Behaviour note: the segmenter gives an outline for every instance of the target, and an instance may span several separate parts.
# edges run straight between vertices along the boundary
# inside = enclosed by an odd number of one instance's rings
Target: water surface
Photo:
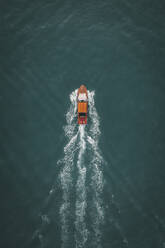
[[[1,230],[0,247],[49,247],[79,247],[126,248],[165,248],[165,214],[164,207],[165,185],[164,152],[165,134],[164,130],[165,122],[164,114],[165,72],[164,68],[165,60],[165,23],[164,10],[165,6],[163,1],[106,0],[102,1],[54,1],[50,0],[30,1],[25,0],[19,1],[1,1],[0,8],[1,27],[0,32],[0,111],[1,115],[0,130],[1,145],[0,154],[1,212]],[[88,125],[82,134],[75,125],[75,133],[79,132],[75,146],[79,144],[80,138],[86,142],[86,148],[83,154],[78,153],[82,150],[77,148],[73,162],[73,170],[69,175],[73,185],[69,189],[70,198],[67,219],[71,217],[66,242],[63,236],[64,232],[61,211],[64,201],[65,186],[67,181],[65,177],[63,184],[60,180],[60,175],[65,164],[59,163],[65,156],[64,149],[69,142],[64,129],[68,125],[66,116],[72,103],[69,97],[83,82],[90,92],[96,91],[93,99],[99,123],[99,136],[93,136],[94,140],[98,139],[98,149],[103,161],[99,167],[102,174],[102,191],[98,192],[92,183],[92,173],[97,171],[89,168],[92,152],[89,130],[92,124],[92,114]],[[85,201],[83,219],[78,220],[78,203]],[[81,165],[87,169],[85,174],[78,173],[80,166],[77,157],[81,155],[83,160]],[[100,202],[103,215],[96,211],[96,202]],[[85,199],[82,193],[81,189],[85,190]],[[100,232],[95,240],[96,231]],[[99,225],[93,225],[99,219]],[[100,195],[95,198],[96,192]],[[84,232],[78,233],[81,228]]]

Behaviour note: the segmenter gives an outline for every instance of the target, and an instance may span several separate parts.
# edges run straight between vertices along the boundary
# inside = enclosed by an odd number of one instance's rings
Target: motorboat
[[[82,84],[78,90],[77,95],[77,104],[78,120],[78,124],[87,124],[87,120],[88,106],[88,95],[87,88],[83,85]]]

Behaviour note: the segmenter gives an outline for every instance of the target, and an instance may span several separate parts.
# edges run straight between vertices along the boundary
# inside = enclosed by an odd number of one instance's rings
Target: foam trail
[[[63,193],[62,198],[62,204],[60,208],[61,228],[61,232],[62,232],[61,236],[62,240],[62,246],[63,248],[68,247],[70,220],[70,198],[72,186],[72,173],[74,161],[75,152],[77,148],[76,145],[77,140],[78,136],[78,131],[76,134],[76,125],[74,122],[74,118],[76,114],[76,104],[77,90],[73,91],[70,96],[71,104],[69,110],[66,115],[66,118],[67,124],[64,128],[65,134],[67,138],[68,136],[68,142],[66,146],[64,148],[64,157],[60,162],[64,164],[64,166],[59,176],[60,177],[61,185]]]
[[[79,126],[80,142],[79,144],[80,148],[78,156],[77,166],[78,172],[78,178],[76,186],[76,217],[75,224],[76,232],[75,234],[76,248],[82,248],[84,247],[87,240],[87,235],[88,233],[85,222],[85,211],[87,203],[86,202],[86,190],[85,186],[86,174],[86,168],[84,163],[83,162],[83,156],[85,152],[86,148],[85,133],[85,126],[81,125]]]
[[[100,135],[99,124],[99,117],[96,110],[94,100],[94,92],[88,91],[89,106],[88,125],[77,125],[77,89],[70,94],[70,101],[71,101],[69,109],[66,115],[66,125],[64,126],[65,136],[67,139],[67,143],[64,148],[64,157],[56,163],[61,166],[61,168],[58,179],[60,181],[60,185],[62,192],[62,202],[59,210],[61,225],[61,234],[62,248],[68,248],[73,247],[77,248],[94,247],[101,248],[101,226],[104,220],[104,212],[102,199],[103,183],[102,165],[104,161],[99,150],[98,143]],[[31,240],[38,238],[42,247],[46,247],[43,234],[45,229],[51,222],[49,214],[41,214],[42,224],[40,228],[36,230]],[[48,203],[56,191],[55,185],[49,190],[49,195],[46,201],[46,205]],[[89,173],[88,178],[90,183],[88,186],[86,180],[87,174],[87,169]],[[74,172],[77,172],[78,175],[75,183],[74,178]],[[89,199],[87,193],[91,193],[91,199]],[[90,221],[86,222],[86,218],[89,216]],[[88,198],[90,202],[86,202]],[[73,213],[74,207],[75,209],[74,215]],[[76,191],[76,194],[72,194]]]
[[[101,133],[100,134],[99,123],[99,117],[96,110],[94,100],[94,91],[90,92],[88,92],[89,100],[89,116],[92,122],[90,128],[89,132],[90,136],[88,134],[87,139],[88,143],[91,145],[92,159],[90,163],[90,167],[92,171],[92,175],[91,182],[93,193],[93,204],[94,210],[92,214],[92,227],[94,234],[93,240],[92,242],[94,247],[100,248],[101,246],[101,225],[103,224],[104,218],[104,212],[102,200],[102,194],[104,182],[103,181],[103,176],[102,172],[101,167],[104,161],[100,153],[100,151],[98,145],[99,137]]]
[[[94,92],[88,91],[89,105],[89,123],[87,126],[83,125],[78,126],[75,120],[77,109],[77,89],[70,95],[71,104],[66,116],[67,125],[64,127],[65,135],[68,139],[68,142],[64,148],[64,158],[60,162],[64,164],[59,176],[60,178],[63,195],[62,196],[62,204],[60,208],[60,212],[62,237],[62,248],[69,248],[71,235],[70,228],[72,224],[70,214],[71,216],[71,194],[73,192],[73,172],[75,168],[74,163],[74,159],[78,149],[77,166],[78,177],[76,184],[75,215],[75,219],[74,223],[75,227],[75,231],[74,235],[76,248],[85,248],[87,241],[94,247],[101,248],[101,228],[104,218],[104,212],[102,200],[103,182],[103,176],[101,167],[103,162],[104,162],[99,150],[98,143],[100,134],[99,125],[99,118],[94,103]],[[93,211],[89,214],[91,217],[91,224],[92,234],[88,230],[86,220],[87,202],[86,179],[86,174],[88,168],[91,172],[91,178],[90,178],[92,193],[92,202],[91,202]],[[85,159],[86,149],[90,149],[90,159],[87,166]],[[87,240],[90,235],[91,240]]]

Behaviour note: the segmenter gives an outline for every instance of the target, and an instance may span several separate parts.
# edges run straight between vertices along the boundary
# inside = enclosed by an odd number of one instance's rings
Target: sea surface
[[[51,0],[1,0],[0,5],[0,194],[0,248],[165,248],[165,57],[165,2],[161,0],[102,0],[81,1]],[[89,102],[88,124],[84,126],[77,126],[76,98],[77,90],[81,84],[87,85]]]

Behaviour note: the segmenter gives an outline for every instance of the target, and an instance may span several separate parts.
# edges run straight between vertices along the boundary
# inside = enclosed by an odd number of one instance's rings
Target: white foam
[[[99,127],[100,123],[99,122],[99,117],[95,107],[94,98],[95,94],[93,90],[92,92],[88,92],[89,102],[89,116],[92,122],[90,128],[89,132],[90,136],[88,134],[87,140],[88,142],[91,146],[91,151],[93,154],[93,158],[89,166],[91,167],[92,171],[91,183],[93,192],[93,206],[95,210],[95,214],[93,214],[92,222],[93,222],[92,226],[95,236],[94,238],[93,236],[93,245],[96,247],[101,247],[101,225],[103,224],[104,218],[104,212],[102,198],[103,185],[104,185],[102,170],[101,166],[104,161],[102,155],[101,157],[100,151],[98,145],[99,137],[101,133]]]
[[[78,175],[76,184],[75,221],[74,220],[75,228],[75,240],[76,248],[84,248],[88,239],[88,235],[89,233],[85,219],[86,215],[87,205],[86,176],[88,167],[91,171],[91,179],[90,177],[93,197],[92,201],[93,207],[92,213],[89,213],[91,217],[91,224],[94,235],[92,238],[92,243],[93,247],[101,248],[101,228],[104,218],[104,213],[102,200],[103,182],[102,166],[103,160],[98,145],[99,137],[101,133],[99,127],[99,117],[96,110],[94,100],[94,91],[88,91],[89,107],[89,117],[91,122],[88,132],[85,125],[77,125],[76,115],[77,109],[77,90],[71,93],[70,98],[71,103],[68,111],[66,115],[66,126],[64,127],[65,135],[68,139],[68,142],[64,148],[64,158],[60,161],[57,162],[63,164],[60,174],[61,187],[63,192],[62,197],[62,204],[60,208],[61,225],[62,233],[61,235],[63,248],[68,247],[70,224],[69,220],[70,218],[71,204],[70,197],[73,191],[73,182],[72,173],[74,169],[77,168]],[[88,165],[85,163],[84,159],[87,149],[90,149],[91,155],[91,160]],[[78,150],[78,156],[75,168],[74,164],[74,159]]]
[[[75,236],[76,244],[76,248],[79,248],[84,247],[85,244],[87,240],[87,236],[88,232],[86,227],[85,218],[85,212],[87,203],[86,202],[86,190],[85,186],[86,176],[86,168],[84,163],[83,162],[83,156],[85,152],[86,148],[85,133],[85,126],[80,124],[79,129],[80,140],[79,143],[80,149],[79,151],[77,164],[78,172],[78,178],[76,186],[76,216],[75,225],[76,231]]]
[[[72,175],[75,152],[78,147],[76,147],[77,140],[78,136],[78,131],[76,134],[76,123],[75,125],[74,120],[76,113],[76,104],[77,90],[73,91],[70,96],[71,103],[68,111],[66,115],[66,120],[67,124],[64,128],[65,134],[66,136],[69,140],[65,147],[64,148],[64,157],[61,161],[64,165],[62,169],[61,170],[60,175],[61,187],[63,192],[62,199],[63,200],[62,204],[60,208],[61,228],[62,232],[61,234],[62,242],[62,246],[63,248],[67,247],[69,237],[68,235],[69,231],[70,207],[70,197],[72,186]],[[59,160],[58,163],[60,162]]]

